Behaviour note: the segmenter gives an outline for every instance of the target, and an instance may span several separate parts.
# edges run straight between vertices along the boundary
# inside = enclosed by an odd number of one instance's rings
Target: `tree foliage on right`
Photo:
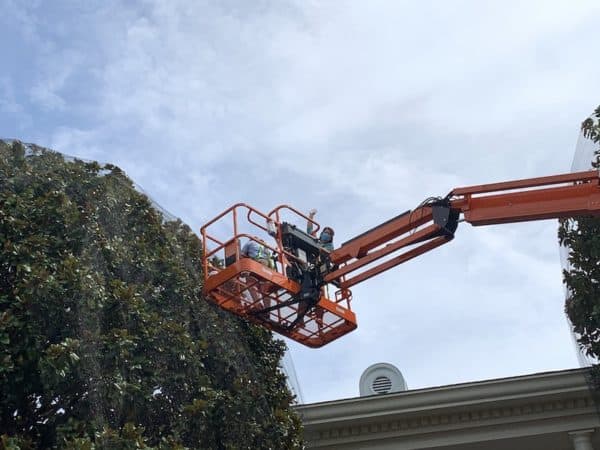
[[[568,298],[565,305],[565,310],[577,335],[578,343],[585,354],[593,358],[600,359],[600,217],[582,216],[575,218],[561,220],[558,233],[560,243],[569,249],[568,259],[570,268],[563,271],[563,278],[569,292]],[[585,137],[599,145],[595,152],[595,161],[591,162],[592,167],[600,169],[600,105],[590,117],[582,123],[582,131]],[[600,366],[596,365],[593,371],[595,384],[600,378]]]

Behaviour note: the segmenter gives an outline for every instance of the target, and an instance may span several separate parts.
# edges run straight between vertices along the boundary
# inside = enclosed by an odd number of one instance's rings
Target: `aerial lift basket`
[[[320,347],[352,331],[357,327],[356,318],[350,307],[352,295],[350,289],[338,289],[332,284],[321,286],[311,296],[307,296],[305,286],[300,278],[290,275],[298,272],[295,268],[307,265],[306,256],[295,248],[290,248],[290,240],[283,240],[282,229],[293,229],[296,234],[308,241],[314,239],[307,234],[299,231],[309,218],[287,205],[281,205],[266,215],[244,203],[237,203],[201,227],[203,254],[204,293],[209,301],[249,321],[263,326],[309,347]],[[242,247],[249,241],[255,241],[275,257],[270,265],[242,255]],[[314,229],[318,229],[318,224],[313,222]],[[292,220],[283,222],[284,217]],[[293,221],[300,226],[292,225]]]

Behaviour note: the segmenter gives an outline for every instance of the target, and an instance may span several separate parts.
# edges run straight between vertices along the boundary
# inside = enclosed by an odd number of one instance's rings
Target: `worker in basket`
[[[275,265],[273,257],[269,249],[268,249],[263,245],[258,242],[259,238],[257,237],[252,237],[242,248],[241,253],[242,257],[247,257],[253,259],[270,268],[275,270]]]
[[[325,250],[329,252],[333,251],[334,247],[333,241],[334,231],[331,227],[325,225],[317,239],[315,230],[313,228],[313,220],[318,211],[314,208],[309,211],[308,216],[310,220],[307,221],[307,233],[315,238],[316,238],[318,244]],[[318,325],[319,329],[323,326],[323,310],[317,308],[315,318]],[[309,306],[308,304],[301,303],[299,304],[298,313],[299,317],[303,317],[306,313]],[[329,298],[329,288],[326,284],[321,290],[322,295]],[[304,318],[300,322],[304,325]]]
[[[259,238],[255,236],[253,238],[248,240],[241,250],[241,256],[253,259],[254,260],[273,270],[276,269],[274,258],[269,249],[259,242]],[[269,308],[271,305],[271,299],[268,294],[267,290],[269,289],[268,283],[263,283],[256,276],[249,275],[246,280],[250,286],[248,289],[254,305],[259,309]]]
[[[334,231],[331,227],[327,226],[323,228],[317,240],[317,242],[326,250],[332,252],[334,247],[333,243]],[[316,238],[316,230],[313,230],[313,220],[317,212],[317,209],[311,209],[308,216],[310,220],[307,221],[307,233],[312,236]]]
[[[219,273],[224,267],[224,260],[218,257],[218,256],[214,256],[209,260],[208,264],[209,270],[209,276],[215,275]]]

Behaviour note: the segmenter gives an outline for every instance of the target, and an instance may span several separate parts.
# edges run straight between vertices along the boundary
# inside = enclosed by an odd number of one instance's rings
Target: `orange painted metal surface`
[[[302,285],[287,277],[289,267],[298,261],[298,255],[283,247],[280,226],[285,215],[291,215],[304,223],[311,221],[315,230],[319,230],[319,225],[300,212],[287,205],[281,205],[265,215],[245,204],[234,205],[201,228],[204,250],[203,265],[205,281],[204,292],[210,300],[225,309],[310,347],[320,347],[357,328],[356,318],[350,307],[352,295],[348,288],[442,245],[452,240],[458,223],[464,221],[476,226],[526,221],[572,217],[580,215],[600,215],[600,180],[598,171],[591,171],[456,188],[445,197],[428,199],[418,207],[353,238],[331,252],[326,252],[326,270],[323,274],[319,302],[310,304],[297,301]],[[278,261],[275,268],[269,268],[254,260],[241,257],[241,245],[248,240],[254,240],[278,255]],[[229,235],[218,236],[210,231],[223,221],[228,222]],[[216,256],[227,261],[223,267],[216,267],[210,260]],[[241,226],[242,222],[263,234],[262,238]],[[328,291],[335,284],[336,293],[331,299]],[[269,230],[268,222],[278,231]]]
[[[285,212],[297,213],[293,208],[283,205],[272,211],[269,217],[248,205],[240,203],[233,206],[202,227],[204,284],[203,291],[208,300],[232,313],[310,347],[320,347],[356,329],[356,318],[351,309],[352,294],[350,290],[323,286],[317,305],[309,307],[305,302],[294,300],[300,290],[300,284],[287,278],[285,274],[291,259],[296,257],[284,249],[279,235],[269,235],[267,222],[271,221],[274,229],[279,230],[279,218]],[[275,268],[270,268],[251,258],[241,257],[242,245],[252,239],[279,256]],[[233,244],[235,251],[226,265],[220,267],[214,261],[225,261],[225,249]],[[220,234],[226,234],[228,229],[234,230],[233,236],[218,237],[219,226],[225,228]],[[305,216],[298,212],[300,220],[306,220]],[[335,294],[330,298],[329,289]]]
[[[480,194],[492,192],[498,192],[507,190],[533,188],[552,185],[554,186],[566,183],[598,183],[599,175],[597,170],[591,170],[589,171],[577,172],[564,174],[540,177],[479,185],[475,185],[466,187],[456,188],[452,191],[452,195],[459,196],[473,194]]]
[[[451,206],[462,211],[465,221],[475,226],[538,220],[572,217],[580,215],[598,215],[600,210],[600,191],[598,170],[583,172],[484,185],[456,189],[451,192],[456,198],[452,200]]]
[[[453,190],[444,198],[437,199],[389,221],[352,239],[331,253],[331,261],[339,267],[324,278],[328,281],[337,280],[341,275],[348,277],[339,285],[348,288],[442,245],[452,239],[454,230],[444,231],[440,225],[435,223],[433,209],[437,207],[447,208],[463,220],[475,226],[600,214],[600,191],[598,170],[588,171],[458,188]]]

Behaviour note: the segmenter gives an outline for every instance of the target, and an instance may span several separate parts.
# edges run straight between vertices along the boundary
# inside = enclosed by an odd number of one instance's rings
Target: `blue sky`
[[[165,209],[196,228],[234,202],[244,201],[266,210],[284,202],[305,210],[317,207],[319,221],[335,226],[337,243],[418,204],[425,196],[446,194],[452,187],[567,172],[570,168],[581,122],[600,102],[600,62],[596,56],[600,4],[595,1],[396,1],[214,1],[32,1],[0,0],[1,15],[0,136],[38,143],[72,155],[118,164]],[[574,367],[578,363],[563,313],[563,291],[555,221],[481,228],[460,227],[455,242],[353,289],[360,329],[319,351],[289,344],[306,402],[357,396],[360,373],[372,363],[383,361],[397,365],[412,388]]]

